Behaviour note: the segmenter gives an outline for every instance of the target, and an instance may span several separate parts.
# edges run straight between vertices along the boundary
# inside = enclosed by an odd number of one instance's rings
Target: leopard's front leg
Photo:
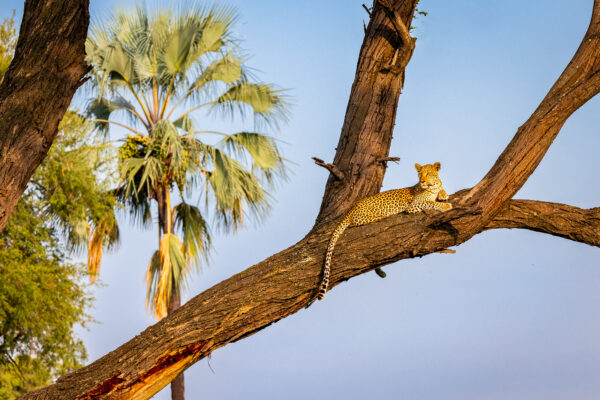
[[[419,204],[419,207],[421,210],[430,209],[441,211],[447,211],[453,208],[451,203],[432,201],[426,201]]]
[[[437,200],[444,201],[449,199],[449,196],[446,191],[442,188],[438,193]]]

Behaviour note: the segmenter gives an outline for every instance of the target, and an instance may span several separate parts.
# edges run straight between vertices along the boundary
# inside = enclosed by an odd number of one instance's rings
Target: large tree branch
[[[22,194],[34,171],[45,156],[57,132],[58,124],[66,110],[87,69],[84,60],[84,46],[89,20],[89,0],[26,0],[23,17],[14,57],[0,87],[0,232],[3,228]]]
[[[600,207],[585,209],[558,203],[528,200],[511,200],[503,206],[498,214],[486,225],[485,229],[513,228],[526,229],[553,235],[594,246],[600,247]]]
[[[248,336],[278,320],[301,310],[312,295],[319,275],[314,271],[321,266],[332,223],[322,233],[309,235],[297,244],[238,274],[195,297],[169,317],[149,328],[126,344],[85,368],[61,379],[49,390],[30,394],[28,398],[52,399],[93,398],[147,398],[165,385],[180,371],[220,347]],[[382,265],[402,259],[422,256],[445,248],[453,232],[451,227],[422,229],[436,224],[444,214],[399,215],[370,225],[349,229],[340,240],[335,254],[336,266],[332,275],[333,286]],[[517,217],[501,211],[498,216],[498,223],[487,228],[512,227]],[[520,214],[542,209],[536,202],[516,201],[531,204],[530,209],[520,205]],[[544,217],[536,222],[520,223],[521,227],[543,226]],[[570,218],[577,212],[574,207],[556,205],[563,210],[568,210]],[[555,228],[544,228],[549,232],[560,232]],[[438,228],[443,235],[435,234]]]
[[[218,284],[195,297],[171,315],[112,352],[86,367],[60,379],[55,385],[26,395],[25,399],[145,399],[158,391],[183,370],[216,349],[250,335],[302,309],[313,295],[320,277],[327,242],[337,220],[356,200],[379,190],[384,167],[376,160],[387,157],[403,73],[397,75],[381,71],[400,44],[387,15],[375,7],[361,51],[355,79],[334,163],[346,175],[343,181],[330,177],[315,228],[297,244]],[[573,111],[600,91],[598,67],[600,60],[600,0],[596,0],[590,28],[568,67],[532,116],[518,131],[513,140],[484,179],[472,189],[453,195],[451,200],[458,208],[441,214],[397,215],[370,225],[348,229],[336,247],[330,282],[331,287],[360,274],[401,259],[425,255],[459,244],[485,229],[534,170],[563,124]],[[388,6],[401,16],[407,26],[417,1],[396,0]]]

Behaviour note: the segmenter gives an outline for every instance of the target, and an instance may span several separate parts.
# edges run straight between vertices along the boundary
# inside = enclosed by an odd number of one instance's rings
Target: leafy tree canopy
[[[81,265],[66,262],[65,255],[58,250],[59,246],[56,229],[50,228],[40,216],[40,204],[29,193],[20,202],[0,237],[0,399],[11,399],[30,390],[50,383],[53,378],[80,366],[86,355],[83,343],[74,335],[73,326],[90,320],[85,311],[91,300],[82,279],[85,272]]]
[[[0,80],[1,82],[10,64],[15,47],[17,38],[14,17],[14,11],[13,13],[13,17],[9,18],[5,18],[0,26]]]
[[[0,399],[10,399],[35,388],[51,383],[52,379],[80,366],[86,356],[84,345],[74,332],[75,325],[88,323],[91,319],[85,312],[92,299],[83,280],[87,275],[83,264],[70,262],[65,252],[61,250],[67,243],[72,249],[85,243],[85,237],[90,235],[88,227],[112,214],[112,197],[103,190],[103,183],[97,179],[98,165],[96,159],[99,149],[85,142],[85,121],[75,113],[69,112],[63,121],[60,132],[46,159],[36,172],[29,187],[0,236]]]

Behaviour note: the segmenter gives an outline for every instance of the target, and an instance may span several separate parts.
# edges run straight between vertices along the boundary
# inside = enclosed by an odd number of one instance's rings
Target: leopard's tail
[[[331,261],[334,248],[339,238],[350,224],[351,217],[348,215],[336,228],[332,234],[327,248],[324,265],[323,275],[319,289],[317,297],[318,300],[322,300],[324,297],[327,291],[329,283]]]

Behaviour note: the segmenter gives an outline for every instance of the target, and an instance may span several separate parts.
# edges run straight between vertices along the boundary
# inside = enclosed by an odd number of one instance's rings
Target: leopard
[[[439,175],[442,163],[436,162],[432,164],[421,165],[417,163],[414,165],[419,177],[419,182],[413,186],[381,192],[358,201],[344,217],[331,234],[325,256],[322,278],[316,299],[322,300],[328,290],[332,257],[335,246],[340,237],[348,227],[359,226],[375,222],[387,217],[405,212],[409,214],[414,214],[426,210],[448,211],[452,208],[452,204],[445,201],[450,198],[442,185]],[[384,272],[379,270],[378,275],[385,276]]]

